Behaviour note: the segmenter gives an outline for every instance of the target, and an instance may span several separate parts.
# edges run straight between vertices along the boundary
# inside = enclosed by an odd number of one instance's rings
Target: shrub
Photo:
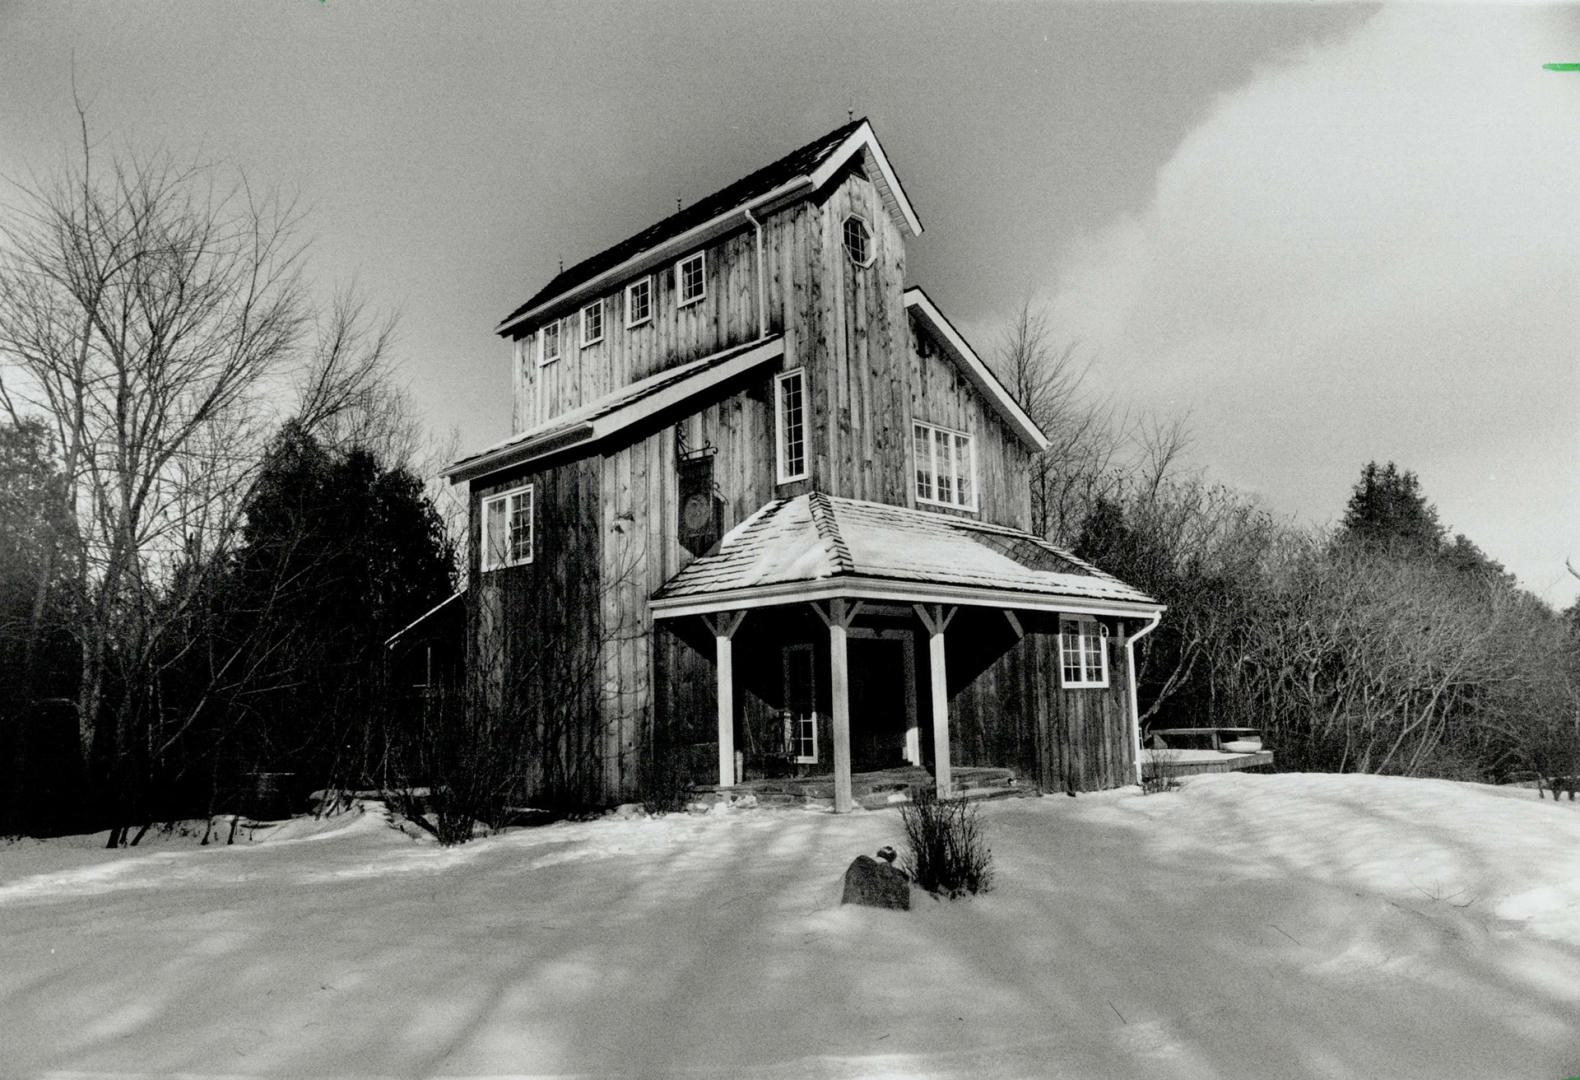
[[[1145,794],[1161,793],[1177,789],[1181,786],[1180,777],[1182,775],[1181,754],[1178,749],[1163,747],[1145,751],[1144,765],[1142,773],[1142,789]]]
[[[913,789],[911,802],[901,808],[908,850],[900,866],[919,886],[937,895],[951,899],[988,890],[992,882],[991,853],[985,842],[985,830],[975,806],[959,799],[939,800],[930,788]]]

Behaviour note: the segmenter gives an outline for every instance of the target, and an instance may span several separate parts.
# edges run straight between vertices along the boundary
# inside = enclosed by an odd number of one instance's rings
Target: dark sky
[[[491,327],[556,270],[615,241],[844,121],[848,109],[871,118],[928,231],[913,245],[909,272],[986,351],[1012,309],[1029,296],[1095,359],[1089,386],[1133,410],[1190,415],[1196,464],[1307,521],[1335,519],[1362,464],[1375,456],[1416,470],[1444,517],[1557,603],[1576,593],[1561,560],[1580,557],[1580,371],[1573,343],[1580,313],[1580,76],[1541,72],[1542,61],[1580,58],[1577,9],[1408,9],[1302,4],[415,4],[316,2],[229,5],[159,2],[0,4],[0,171],[10,176],[57,163],[72,139],[70,69],[110,142],[204,154],[244,168],[254,182],[297,188],[311,209],[314,269],[325,287],[355,279],[375,301],[402,314],[401,366],[425,421],[474,449],[509,434],[508,352]]]

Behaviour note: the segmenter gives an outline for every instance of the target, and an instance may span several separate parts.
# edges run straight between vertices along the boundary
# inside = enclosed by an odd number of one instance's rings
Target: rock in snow
[[[860,855],[852,862],[845,875],[841,904],[855,904],[899,910],[910,910],[910,881],[906,874],[890,865],[878,861],[867,855]]]

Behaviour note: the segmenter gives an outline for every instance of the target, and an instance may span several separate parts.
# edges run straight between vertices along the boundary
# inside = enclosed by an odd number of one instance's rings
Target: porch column
[[[742,611],[720,613],[705,619],[715,634],[718,692],[718,783],[722,788],[735,785],[734,716],[734,694],[732,640],[747,612]]]
[[[929,654],[936,790],[939,798],[948,798],[952,793],[952,787],[948,722],[948,697],[944,631],[958,609],[941,605],[915,604],[914,608],[929,635]]]
[[[849,672],[847,642],[847,630],[862,608],[861,602],[851,604],[841,599],[833,599],[826,613],[816,602],[811,607],[828,626],[830,633],[832,730],[834,753],[834,812],[847,814],[853,807],[851,768],[849,693]]]

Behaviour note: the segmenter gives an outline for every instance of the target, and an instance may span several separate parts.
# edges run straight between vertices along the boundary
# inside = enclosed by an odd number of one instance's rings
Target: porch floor
[[[755,796],[759,804],[832,806],[834,781],[832,773],[814,775],[747,780],[728,788],[701,784],[696,788],[699,801],[727,798],[727,794]],[[919,786],[931,787],[934,782],[932,773],[921,767],[908,766],[851,773],[853,802],[866,809],[879,809],[908,802],[910,789]],[[1040,789],[1021,778],[1015,769],[1001,767],[956,767],[950,770],[954,795],[967,799],[986,799],[1037,795]]]

